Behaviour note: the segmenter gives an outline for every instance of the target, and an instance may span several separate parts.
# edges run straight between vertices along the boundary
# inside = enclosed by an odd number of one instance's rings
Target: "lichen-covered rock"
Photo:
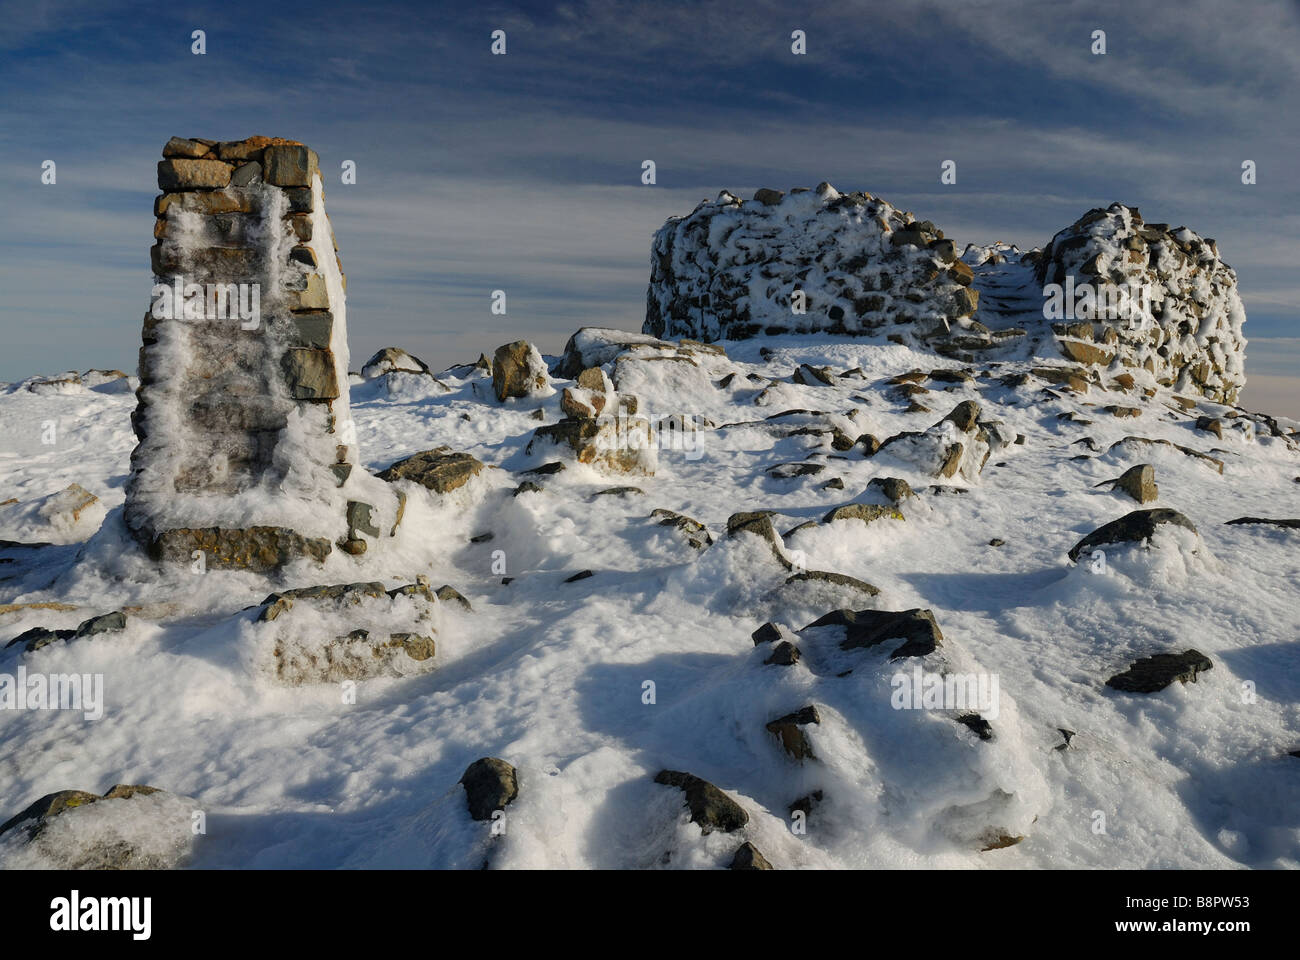
[[[484,465],[470,454],[452,451],[450,447],[442,446],[422,452],[396,462],[378,474],[379,478],[389,482],[400,479],[414,481],[439,494],[446,494],[463,486],[482,471]]]
[[[862,594],[868,597],[879,595],[880,590],[873,585],[857,578],[837,572],[817,570],[808,570],[803,572],[793,574],[784,581],[784,587],[802,584],[818,585],[822,584],[844,589],[837,592],[842,594],[845,590]],[[790,596],[787,590],[783,595]]]
[[[600,467],[609,472],[653,476],[658,460],[653,428],[647,418],[620,416],[595,418],[573,417],[537,428],[527,448],[528,454],[541,453],[551,444],[571,452],[578,462]]]
[[[861,521],[868,524],[878,519],[885,518],[903,521],[905,517],[896,507],[871,504],[852,503],[833,508],[822,518],[822,523],[830,523],[840,520],[852,519]]]
[[[78,790],[67,790],[44,796],[0,826],[0,869],[69,869],[76,870],[173,869],[184,865],[193,855],[195,836],[191,825],[196,802],[149,786],[118,784],[102,795]]]
[[[756,536],[766,544],[774,558],[786,569],[792,569],[792,564],[783,552],[784,544],[771,519],[774,511],[746,511],[729,516],[727,523],[727,537],[737,537],[743,534]]]
[[[1128,469],[1119,478],[1104,482],[1098,486],[1111,485],[1113,489],[1123,492],[1139,503],[1151,502],[1158,498],[1158,486],[1155,481],[1154,468],[1151,464],[1138,464]]]
[[[548,370],[537,348],[526,341],[516,341],[497,348],[492,364],[494,392],[498,400],[546,395],[550,391]]]
[[[662,508],[657,508],[651,512],[651,518],[659,518],[659,525],[671,527],[680,532],[690,546],[695,549],[702,549],[712,544],[713,540],[705,525],[687,516]]]
[[[916,497],[915,493],[908,482],[900,478],[888,477],[877,477],[871,479],[868,483],[866,491],[867,496],[878,497],[887,502],[897,506],[907,499]]]
[[[436,651],[437,620],[440,601],[423,575],[413,583],[389,590],[380,582],[322,585],[290,589],[270,594],[263,603],[257,618],[241,624],[241,644],[248,650],[244,659],[277,684],[294,686],[368,679],[381,676],[398,677],[415,675],[430,670]]]
[[[332,549],[331,542],[323,538],[310,538],[281,527],[255,526],[244,529],[206,528],[198,529],[182,528],[162,531],[149,544],[150,557],[158,561],[193,563],[196,552],[202,552],[206,567],[224,569],[244,569],[261,573],[271,572],[294,560],[308,558],[322,562]]]

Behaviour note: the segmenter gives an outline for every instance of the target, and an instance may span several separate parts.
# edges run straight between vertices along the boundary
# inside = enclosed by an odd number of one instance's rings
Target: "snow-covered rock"
[[[0,827],[0,869],[80,870],[171,869],[183,865],[192,855],[197,835],[193,827],[193,814],[200,809],[196,802],[149,786],[118,784],[101,796],[80,790],[67,790],[42,797]]]
[[[107,513],[107,508],[100,498],[74,482],[63,489],[31,501],[0,505],[0,539],[31,543],[51,543],[64,544],[84,541],[99,529]]]

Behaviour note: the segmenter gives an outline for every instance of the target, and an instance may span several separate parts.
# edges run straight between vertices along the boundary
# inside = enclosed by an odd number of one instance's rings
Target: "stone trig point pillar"
[[[174,137],[166,144],[158,170],[152,301],[143,326],[138,405],[132,421],[138,438],[126,493],[125,520],[133,535],[158,559],[190,562],[200,550],[207,565],[267,571],[304,556],[322,560],[336,546],[355,554],[365,551],[368,540],[392,534],[401,515],[397,494],[360,467],[348,399],[345,282],[325,206],[316,153],[297,141],[263,137],[224,142]]]

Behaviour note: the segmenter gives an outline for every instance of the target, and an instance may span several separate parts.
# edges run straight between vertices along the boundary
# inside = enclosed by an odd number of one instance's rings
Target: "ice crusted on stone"
[[[1245,340],[1243,330],[1245,311],[1237,291],[1235,271],[1220,259],[1217,244],[1185,227],[1170,229],[1167,224],[1146,223],[1137,209],[1116,203],[1105,209],[1094,209],[1057,235],[1034,261],[1038,282],[1062,284],[1071,276],[1077,284],[1131,288],[1136,308],[1126,317],[1084,317],[1061,331],[1079,343],[1066,349],[1069,355],[1095,354],[1088,361],[1102,363],[1118,374],[1124,367],[1146,372],[1157,384],[1231,403],[1244,383]]]
[[[1127,375],[1144,388],[1167,387],[1232,404],[1244,380],[1244,313],[1233,270],[1220,259],[1216,243],[1185,228],[1145,222],[1138,210],[1118,203],[1089,212],[1053,238],[1046,248],[1025,253],[1009,244],[970,245],[959,255],[941,229],[866,193],[841,194],[824,183],[815,191],[759,191],[763,198],[744,201],[725,191],[684,217],[671,218],[654,236],[644,335],[716,341],[789,333],[881,337],[964,362],[1037,356],[1057,364],[1063,359],[1106,378]],[[576,334],[565,357],[583,350]]]
[[[761,333],[860,333],[873,331],[888,323],[918,324],[923,332],[947,331],[973,313],[978,299],[969,290],[969,269],[954,266],[956,251],[936,227],[865,193],[841,194],[825,183],[815,191],[793,192],[773,202],[743,201],[725,191],[715,200],[703,202],[689,216],[671,219],[655,234],[644,333],[658,337],[692,337],[704,340],[739,339]]]
[[[158,284],[241,285],[234,303],[247,307],[256,292],[259,308],[253,316],[187,316],[175,302],[168,317],[166,298],[156,300],[144,323],[139,403],[134,423],[139,441],[126,491],[126,523],[134,535],[153,550],[165,534],[164,556],[191,552],[172,541],[201,539],[184,531],[274,528],[307,540],[363,544],[347,519],[349,502],[363,502],[391,528],[398,507],[387,487],[356,467],[359,447],[350,411],[345,290],[314,152],[293,141],[251,140],[215,146],[204,163],[236,169],[235,162],[262,162],[262,173],[216,189],[185,180],[185,170],[160,170],[159,229],[152,259]]]
[[[184,865],[193,852],[196,836],[193,827],[193,813],[201,808],[195,800],[150,788],[116,787],[105,796],[62,809],[55,816],[25,820],[14,825],[0,837],[0,868],[54,870],[172,869]]]

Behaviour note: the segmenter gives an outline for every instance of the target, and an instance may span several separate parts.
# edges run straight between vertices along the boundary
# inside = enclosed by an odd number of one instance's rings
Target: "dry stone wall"
[[[1127,373],[1149,388],[1165,387],[1233,404],[1244,381],[1244,313],[1233,270],[1219,258],[1216,244],[1186,228],[1144,222],[1139,211],[1120,204],[1091,211],[1041,249],[1024,254],[1007,244],[968,248],[961,256],[938,227],[867,193],[842,194],[825,182],[813,190],[760,190],[747,202],[726,191],[684,217],[670,219],[654,236],[644,333],[652,337],[734,340],[763,335],[804,334],[877,336],[967,362],[1033,354],[1116,376]]]
[[[1220,402],[1234,403],[1244,381],[1245,311],[1237,291],[1235,271],[1220,259],[1216,243],[1186,228],[1144,221],[1138,209],[1116,203],[1105,209],[1094,209],[1057,234],[1044,250],[1023,258],[1033,265],[1038,284],[1063,286],[1062,301],[1074,305],[1074,319],[1053,324],[1063,355],[1086,364],[1113,365],[1144,370],[1159,384],[1186,393],[1198,393]],[[1095,291],[1124,292],[1124,297],[1114,296],[1090,305],[1082,296],[1067,294],[1086,285]]]
[[[263,137],[223,142],[173,137],[165,146],[158,170],[152,301],[143,326],[138,403],[133,422],[138,440],[127,490],[126,522],[133,535],[161,559],[187,560],[199,549],[216,565],[268,569],[305,555],[320,560],[337,545],[354,553],[397,522],[396,495],[360,467],[348,400],[345,280],[324,201],[317,154],[297,141]]]
[[[761,334],[801,333],[870,334],[892,324],[919,324],[924,332],[965,326],[978,306],[978,294],[970,286],[972,273],[939,228],[866,193],[841,194],[826,182],[814,190],[796,189],[787,194],[763,189],[747,202],[724,190],[715,201],[704,201],[687,217],[670,219],[655,235],[644,333],[661,338],[742,339]]]

